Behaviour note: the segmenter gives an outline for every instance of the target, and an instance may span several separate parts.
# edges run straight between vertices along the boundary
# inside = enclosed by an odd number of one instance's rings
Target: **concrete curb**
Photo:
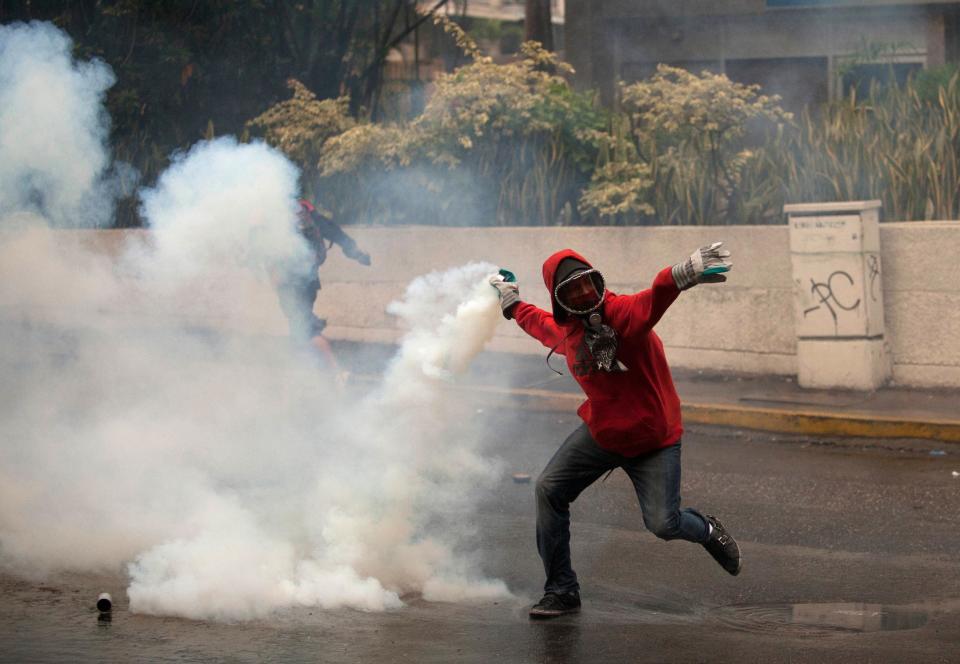
[[[687,402],[682,405],[683,419],[688,423],[727,426],[785,433],[876,438],[915,438],[960,443],[960,420],[879,416],[867,413],[748,407],[731,404]],[[583,400],[582,395],[541,389],[503,388],[484,386],[462,386],[455,389],[493,396],[508,396],[515,401],[520,400],[526,408],[536,410],[573,412]]]

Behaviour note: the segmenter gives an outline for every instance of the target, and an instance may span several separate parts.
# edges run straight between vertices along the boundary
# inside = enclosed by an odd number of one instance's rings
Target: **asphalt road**
[[[498,418],[502,432],[488,450],[507,461],[503,482],[479,507],[477,549],[483,553],[488,574],[505,580],[517,598],[495,603],[443,604],[406,596],[407,608],[385,613],[296,609],[248,624],[222,624],[133,615],[127,612],[123,578],[70,575],[38,582],[0,576],[0,661],[44,661],[603,662],[960,662],[960,501],[960,449],[947,447],[945,455],[930,455],[935,445],[914,441],[844,441],[788,437],[715,428],[691,428],[684,439],[683,503],[719,517],[738,538],[745,556],[743,573],[729,578],[699,545],[660,541],[645,531],[630,484],[620,471],[587,490],[573,507],[573,556],[583,589],[583,613],[547,622],[529,622],[525,610],[540,595],[542,572],[533,541],[533,484],[514,483],[512,472],[536,475],[578,420],[570,414],[511,411],[473,413],[474,418]],[[103,589],[113,593],[115,604],[110,622],[100,620],[92,604]]]

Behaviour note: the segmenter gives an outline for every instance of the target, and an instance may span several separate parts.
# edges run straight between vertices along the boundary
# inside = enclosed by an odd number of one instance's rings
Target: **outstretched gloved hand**
[[[709,246],[700,248],[684,261],[672,266],[672,275],[675,283],[680,290],[686,290],[699,283],[714,283],[726,281],[725,273],[732,267],[732,263],[725,261],[731,255],[729,251],[721,249],[723,242],[715,242]]]
[[[506,319],[512,319],[512,308],[520,302],[518,284],[514,281],[507,281],[503,274],[496,274],[490,277],[489,282],[498,292],[502,313]]]

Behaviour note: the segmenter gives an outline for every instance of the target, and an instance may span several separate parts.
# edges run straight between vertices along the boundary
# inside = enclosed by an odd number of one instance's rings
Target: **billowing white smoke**
[[[204,468],[214,486],[200,486],[178,510],[189,519],[172,538],[140,555],[130,569],[132,579],[129,594],[134,611],[195,617],[247,618],[281,607],[300,605],[380,610],[402,606],[400,595],[420,592],[426,599],[454,601],[507,595],[504,584],[483,580],[472,564],[455,550],[471,533],[463,526],[479,482],[492,480],[496,467],[478,454],[478,434],[453,426],[461,420],[456,402],[448,399],[449,384],[435,374],[463,368],[491,336],[499,315],[496,296],[485,280],[496,269],[491,265],[476,264],[415,280],[395,309],[411,327],[379,390],[357,403],[345,403],[313,386],[314,400],[287,397],[284,403],[271,403],[268,393],[278,387],[269,381],[239,387],[258,392],[252,413],[238,406],[228,410],[236,425],[235,438],[208,461],[224,460],[225,469]],[[257,427],[257,419],[281,418],[289,424],[297,407],[315,413],[284,436],[277,436],[268,422]],[[310,376],[285,368],[299,391],[308,388]],[[193,462],[165,474],[179,477],[198,466]],[[262,437],[254,440],[242,429],[260,428]],[[232,455],[240,455],[246,468],[233,468]],[[213,427],[195,421],[202,431]]]
[[[51,226],[104,225],[113,213],[102,179],[109,160],[104,147],[107,139],[109,122],[102,104],[106,91],[114,82],[113,72],[101,61],[72,62],[70,38],[48,23],[0,25],[0,216],[6,225],[29,223],[33,215],[41,215]]]
[[[240,259],[252,268],[268,269],[275,264],[310,264],[305,244],[295,230],[298,169],[281,154],[261,142],[243,145],[230,138],[221,138],[214,141],[198,143],[188,153],[176,155],[170,167],[160,176],[157,187],[141,192],[142,214],[155,234],[155,252],[147,268],[155,271],[147,277],[157,281],[191,282],[200,275],[209,280],[212,266],[230,265]]]
[[[23,229],[26,214],[53,228],[67,220],[95,225],[103,219],[86,204],[99,194],[104,163],[99,101],[111,75],[102,65],[78,65],[69,60],[69,41],[47,25],[0,29],[3,164],[0,168],[0,229],[20,229],[0,236],[0,426],[0,564],[19,574],[42,574],[60,570],[127,571],[132,610],[197,618],[244,619],[296,605],[380,610],[400,606],[406,592],[450,601],[506,594],[503,583],[486,580],[468,555],[470,512],[478,491],[498,470],[482,456],[480,432],[469,430],[448,384],[489,340],[499,315],[494,291],[484,282],[491,265],[472,265],[415,280],[393,311],[411,329],[380,386],[364,399],[350,399],[306,358],[263,336],[197,334],[181,315],[192,306],[241,327],[250,309],[263,308],[270,270],[289,269],[304,259],[304,249],[294,229],[297,172],[283,157],[263,144],[242,145],[226,138],[202,144],[178,157],[152,190],[143,192],[143,212],[153,230],[150,247],[131,242],[112,259],[85,250],[73,232]],[[95,92],[57,98],[63,117],[81,118],[40,161],[31,132],[8,133],[32,107],[22,96],[41,95],[20,80],[17,67],[45,73],[63,89]]]

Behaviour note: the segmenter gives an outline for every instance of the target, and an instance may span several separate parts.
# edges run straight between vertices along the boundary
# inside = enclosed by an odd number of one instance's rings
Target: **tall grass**
[[[772,145],[783,181],[786,197],[790,202],[879,199],[883,202],[883,217],[894,220],[960,219],[960,72],[955,72],[946,81],[924,94],[919,80],[912,78],[902,85],[872,85],[867,99],[857,99],[853,93],[824,107],[819,113],[804,113],[794,130]]]
[[[596,158],[593,136],[603,125],[603,113],[595,107],[592,95],[575,92],[562,75],[569,68],[532,41],[523,46],[521,59],[502,65],[478,54],[468,43],[466,49],[474,61],[438,79],[422,113],[407,124],[361,124],[325,141],[319,165],[318,189],[326,194],[326,204],[343,220],[439,224],[522,225],[549,225],[570,217],[562,212],[574,209]]]

